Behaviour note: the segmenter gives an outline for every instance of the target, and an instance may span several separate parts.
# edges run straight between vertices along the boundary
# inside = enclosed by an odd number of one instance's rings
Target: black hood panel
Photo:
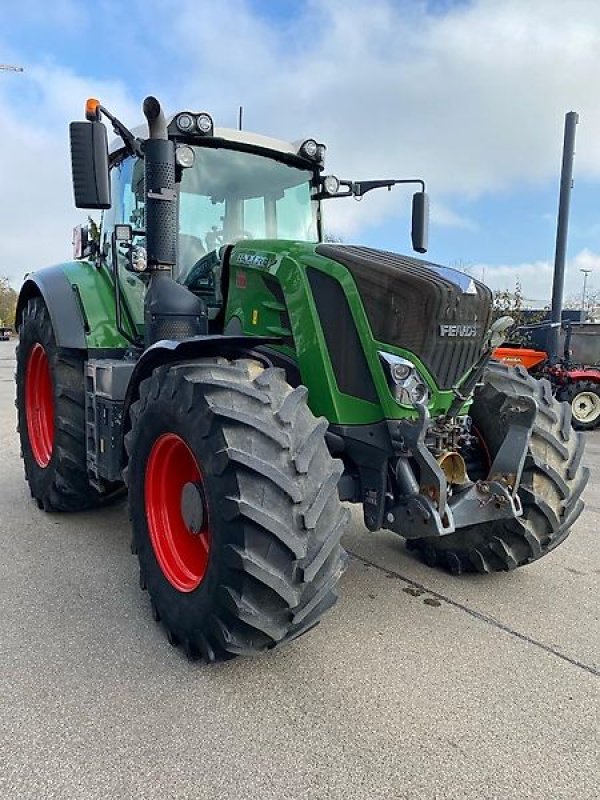
[[[478,359],[491,321],[492,298],[490,290],[483,284],[457,271],[422,260],[389,252],[363,247],[322,243],[316,249],[317,253],[346,266],[356,282],[375,339],[410,351],[420,358],[432,373],[440,389],[450,389]]]

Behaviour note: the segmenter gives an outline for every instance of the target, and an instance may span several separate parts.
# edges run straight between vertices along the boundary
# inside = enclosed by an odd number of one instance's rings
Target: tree
[[[8,277],[0,277],[0,324],[6,326],[14,326],[17,298],[17,292],[11,286]]]
[[[519,330],[519,326],[532,325],[542,322],[547,316],[547,311],[531,312],[524,308],[525,299],[520,281],[518,277],[515,282],[515,288],[512,292],[506,289],[493,291],[493,321],[505,316],[511,316],[515,322],[514,327],[510,329],[509,336],[510,341],[524,345],[531,343],[529,334],[527,330]]]

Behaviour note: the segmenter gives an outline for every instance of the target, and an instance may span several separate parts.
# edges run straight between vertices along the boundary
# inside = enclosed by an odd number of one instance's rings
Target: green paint
[[[454,397],[452,391],[440,391],[425,365],[409,351],[374,339],[360,295],[350,272],[345,266],[316,253],[316,244],[280,240],[239,243],[232,255],[226,322],[236,317],[246,334],[282,337],[282,344],[276,348],[297,362],[304,384],[308,387],[310,407],[315,414],[324,416],[331,422],[345,424],[367,424],[389,419],[412,417],[416,415],[413,408],[399,404],[390,391],[378,353],[382,350],[408,358],[415,364],[431,392],[430,411],[433,416],[446,413]],[[337,384],[307,276],[307,266],[322,271],[338,281],[345,292],[378,398],[376,404],[341,392]],[[60,265],[71,284],[77,285],[90,329],[87,338],[88,348],[127,349],[128,343],[116,330],[113,276],[107,268],[87,261],[72,261]],[[138,333],[143,333],[143,283],[138,277],[125,275],[121,286]],[[280,284],[285,304],[269,290],[267,276]],[[289,317],[289,328],[285,323],[286,310]]]
[[[325,416],[330,422],[346,424],[366,424],[386,419],[413,417],[417,414],[412,407],[400,405],[390,391],[378,353],[380,349],[408,358],[415,364],[431,391],[430,413],[437,415],[446,412],[454,398],[452,391],[440,391],[425,365],[410,352],[374,339],[358,290],[350,272],[345,266],[315,253],[316,244],[281,241],[255,241],[237,245],[233,256],[226,321],[236,317],[247,334],[293,336],[294,348],[288,345],[277,348],[297,361],[303,382],[308,387],[311,410],[316,414]],[[338,388],[308,281],[306,267],[316,268],[335,278],[343,286],[378,397],[376,404],[343,393]],[[265,275],[273,276],[281,285],[289,316],[291,331],[281,327],[281,312],[286,309],[273,296],[264,280]]]
[[[60,265],[71,284],[78,286],[81,299],[89,327],[89,332],[86,336],[87,344],[89,349],[101,348],[124,349],[128,348],[128,343],[118,332],[116,327],[114,286],[112,276],[104,266],[99,267],[88,261],[70,261]]]

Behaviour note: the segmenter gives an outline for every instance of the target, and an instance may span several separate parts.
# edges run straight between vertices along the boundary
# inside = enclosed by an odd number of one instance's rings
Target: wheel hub
[[[191,534],[199,534],[203,528],[205,512],[204,501],[200,484],[192,482],[187,482],[183,487],[181,495],[181,511],[184,522]]]
[[[600,415],[600,396],[593,392],[589,391],[584,391],[575,396],[572,402],[572,406],[573,414],[578,422],[589,423],[597,419]]]

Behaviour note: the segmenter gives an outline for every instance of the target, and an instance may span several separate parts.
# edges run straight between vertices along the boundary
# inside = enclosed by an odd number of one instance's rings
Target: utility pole
[[[586,289],[588,275],[593,271],[590,269],[580,268],[580,272],[584,274],[583,281],[582,296],[580,321],[585,322],[586,318],[585,311]]]
[[[555,256],[551,314],[551,324],[549,332],[547,349],[551,364],[558,362],[559,339],[562,316],[567,239],[571,190],[573,186],[573,167],[575,140],[575,133],[579,118],[577,112],[571,111],[566,114],[565,119],[564,137],[559,202]]]

